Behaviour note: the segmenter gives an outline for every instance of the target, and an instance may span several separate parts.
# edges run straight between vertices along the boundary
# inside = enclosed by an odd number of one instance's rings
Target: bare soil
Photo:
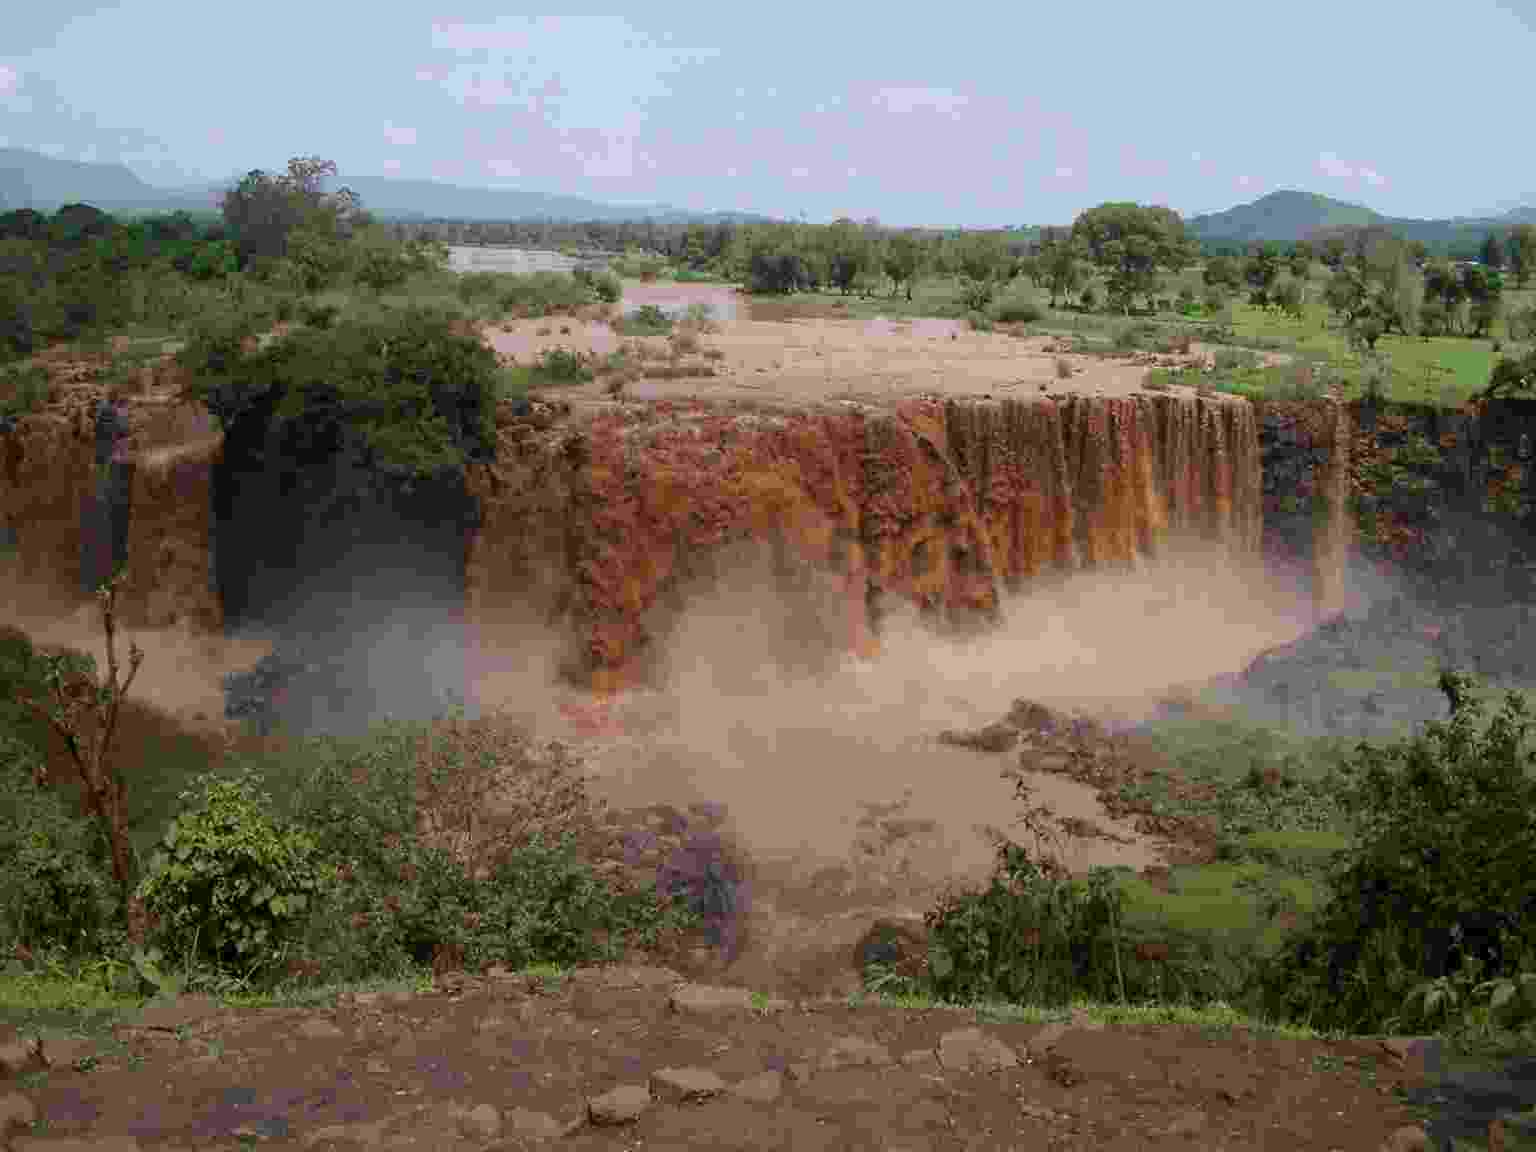
[[[535,1148],[885,1149],[1376,1149],[1413,1119],[1394,1091],[1415,1079],[1413,1054],[1402,1060],[1372,1042],[1326,1043],[1168,1026],[1100,1025],[1078,1015],[1047,1023],[985,1022],[953,1010],[912,1011],[846,1003],[757,1001],[692,984],[663,968],[583,969],[556,988],[499,973],[451,980],[429,994],[348,994],[329,1006],[306,1009],[233,1009],[192,998],[153,1004],[115,1029],[111,1040],[45,1035],[42,1047],[53,1066],[25,1075],[16,1094],[0,1094],[0,1105],[37,1135],[11,1130],[14,1151],[153,1149]]]
[[[710,364],[715,375],[638,381],[626,390],[634,400],[677,397],[737,398],[802,403],[851,398],[864,400],[895,399],[919,393],[965,396],[1029,396],[1042,394],[1130,395],[1139,391],[1152,359],[1143,354],[1114,357],[1079,355],[1051,337],[972,331],[961,321],[935,318],[762,320],[731,288],[708,284],[645,284],[626,282],[622,308],[647,303],[678,310],[693,302],[710,305],[717,329],[702,338],[702,346],[717,350],[722,358]],[[500,355],[527,363],[555,346],[603,357],[624,343],[608,322],[597,319],[552,318],[519,321],[486,329],[486,338]],[[601,382],[561,390],[562,396],[599,398],[604,394]],[[1200,356],[1158,356],[1158,362],[1195,362]],[[1070,367],[1071,376],[1061,376],[1058,362]],[[666,342],[653,340],[659,351]]]

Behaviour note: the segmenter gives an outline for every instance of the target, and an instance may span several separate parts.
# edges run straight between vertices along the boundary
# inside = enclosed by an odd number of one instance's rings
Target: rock
[[[820,1070],[829,1071],[847,1067],[866,1066],[882,1067],[891,1065],[893,1061],[888,1048],[884,1045],[856,1036],[848,1036],[837,1039],[823,1055],[819,1063]]]
[[[0,1141],[4,1139],[10,1132],[30,1128],[37,1118],[35,1107],[29,1099],[17,1093],[7,1093],[0,1097]]]
[[[503,1127],[501,1112],[491,1104],[481,1104],[463,1113],[458,1118],[460,1132],[471,1138],[486,1141],[496,1140],[500,1135]]]
[[[503,1129],[507,1134],[522,1138],[543,1139],[557,1139],[566,1133],[567,1127],[546,1113],[532,1111],[521,1108],[513,1108],[503,1118]]]
[[[739,1082],[730,1089],[732,1095],[751,1102],[769,1104],[776,1102],[782,1093],[783,1087],[783,1074],[777,1071],[769,1070]]]
[[[1027,1043],[1027,1054],[1030,1059],[1039,1060],[1044,1058],[1067,1032],[1071,1030],[1070,1025],[1057,1021],[1046,1023]]]
[[[1427,1134],[1421,1126],[1409,1125],[1396,1129],[1382,1146],[1382,1152],[1427,1152],[1429,1145]]]
[[[688,1067],[684,1068],[665,1068],[654,1071],[650,1078],[650,1091],[654,1098],[670,1103],[692,1102],[707,1099],[720,1094],[727,1086],[714,1072],[704,1069]]]
[[[126,1136],[110,1136],[84,1139],[70,1138],[49,1139],[45,1138],[22,1138],[12,1141],[11,1152],[141,1152],[136,1140]]]
[[[909,1068],[925,1068],[936,1065],[938,1061],[937,1054],[931,1049],[916,1049],[904,1053],[899,1060],[902,1065]]]
[[[637,1121],[651,1103],[650,1090],[644,1085],[619,1085],[609,1092],[588,1101],[588,1117],[594,1125],[605,1126],[623,1125]]]
[[[1178,1137],[1194,1137],[1204,1131],[1207,1125],[1207,1118],[1204,1113],[1196,1109],[1190,1109],[1180,1114],[1164,1131],[1164,1135]]]
[[[786,1071],[791,1080],[801,1084],[809,1083],[812,1075],[812,1066],[807,1062],[796,1062],[788,1065]]]
[[[386,1117],[380,1120],[368,1123],[330,1125],[310,1131],[302,1137],[301,1142],[307,1149],[319,1144],[336,1143],[354,1143],[369,1147],[379,1144],[392,1117]]]
[[[0,1047],[0,1079],[15,1078],[32,1071],[41,1070],[45,1065],[43,1055],[35,1039],[18,1037]]]
[[[323,1018],[312,1018],[304,1021],[299,1025],[296,1031],[299,1036],[308,1040],[324,1040],[341,1038],[345,1035],[342,1029],[332,1022]]]
[[[946,1032],[939,1041],[938,1061],[946,1070],[991,1072],[1017,1067],[1020,1062],[1013,1050],[995,1037],[978,1028],[973,1027]]]
[[[1018,743],[1020,735],[1016,728],[1008,724],[994,723],[973,731],[946,730],[940,733],[939,742],[989,753],[1003,753],[1009,751]]]
[[[687,984],[674,990],[669,997],[669,1006],[672,1011],[682,1014],[709,1016],[758,1011],[765,1012],[778,1012],[789,1008],[786,1001],[775,999],[759,999],[754,1004],[754,994],[747,989],[718,987],[695,984]]]

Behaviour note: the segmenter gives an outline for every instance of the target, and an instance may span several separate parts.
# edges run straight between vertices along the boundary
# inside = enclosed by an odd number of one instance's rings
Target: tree
[[[1073,224],[1073,236],[1105,275],[1111,299],[1128,314],[1134,295],[1150,294],[1156,290],[1158,268],[1178,271],[1193,258],[1193,247],[1185,234],[1182,219],[1174,212],[1161,206],[1144,206],[1128,202],[1109,202],[1083,212]]]
[[[917,237],[913,233],[903,231],[890,234],[886,241],[883,256],[884,271],[893,283],[893,296],[903,283],[906,288],[906,300],[912,301],[913,283],[921,264],[923,252]]]
[[[1239,281],[1238,271],[1231,256],[1226,253],[1217,253],[1207,260],[1202,274],[1204,282],[1208,285],[1214,285],[1220,287],[1235,287]]]
[[[1046,229],[1042,236],[1040,250],[1036,265],[1038,275],[1050,293],[1051,307],[1056,309],[1060,295],[1068,295],[1078,287],[1082,279],[1082,253],[1070,232]]]
[[[832,283],[845,295],[851,291],[869,259],[869,246],[863,230],[851,219],[843,218],[834,222],[825,234],[829,276]]]
[[[1479,395],[1479,399],[1488,400],[1509,392],[1529,392],[1536,388],[1536,350],[1531,350],[1519,359],[1501,358],[1493,368],[1488,386]]]
[[[1495,232],[1491,231],[1485,236],[1479,252],[1479,258],[1485,266],[1496,269],[1504,267],[1504,246]]]
[[[977,232],[962,235],[955,246],[958,269],[965,278],[981,283],[993,281],[997,277],[1004,261],[1003,247],[997,236],[991,233]]]
[[[276,175],[253,169],[235,186],[224,193],[220,208],[244,268],[254,261],[269,262],[285,256],[289,236],[301,227],[324,237],[345,237],[366,221],[356,194],[346,187],[327,194],[323,188],[327,178],[336,175],[336,164],[316,157],[297,157],[290,159],[287,172]]]
[[[59,736],[84,788],[86,801],[100,827],[108,847],[113,878],[117,886],[121,911],[133,937],[141,937],[142,931],[132,910],[133,877],[125,785],[111,755],[122,703],[143,661],[143,652],[130,641],[127,674],[120,674],[116,644],[117,597],[124,576],[120,573],[98,590],[97,598],[102,614],[107,666],[106,679],[99,676],[92,661],[66,654],[44,656],[46,700],[27,697],[23,702]],[[40,786],[47,783],[45,766],[37,782]]]
[[[1311,244],[1306,241],[1298,241],[1292,247],[1289,257],[1289,269],[1293,277],[1300,281],[1309,279],[1312,263],[1315,258],[1315,253]]]
[[[1280,272],[1279,255],[1277,250],[1272,244],[1261,244],[1254,247],[1243,267],[1243,276],[1250,289],[1250,302],[1261,309],[1271,304],[1270,295]]]
[[[1536,225],[1520,224],[1511,229],[1506,241],[1507,263],[1516,280],[1517,285],[1522,288],[1526,287],[1533,269],[1536,265]]]

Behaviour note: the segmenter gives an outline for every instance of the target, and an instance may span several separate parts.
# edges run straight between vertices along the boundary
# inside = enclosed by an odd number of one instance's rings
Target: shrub
[[[0,419],[22,415],[40,410],[50,399],[50,384],[47,370],[42,365],[30,365],[9,368],[0,372]]]
[[[994,326],[992,318],[987,313],[979,311],[970,311],[967,316],[968,325],[973,331],[986,332],[992,331]]]
[[[372,317],[345,319],[327,330],[297,328],[262,349],[248,351],[245,342],[251,331],[250,317],[239,314],[223,316],[193,337],[179,359],[194,380],[193,389],[227,429],[246,417],[276,424],[291,445],[328,454],[337,444],[382,474],[406,479],[460,470],[469,458],[488,451],[493,439],[492,415],[500,376],[494,353],[455,317],[428,309],[406,308]]]
[[[1385,748],[1362,745],[1346,772],[1347,785],[1340,796],[1356,832],[1351,847],[1337,857],[1328,875],[1332,899],[1263,975],[1267,1010],[1309,1020],[1315,1027],[1375,1031],[1418,1026],[1429,1009],[1442,1008],[1458,982],[1473,987],[1490,977],[1512,986],[1521,969],[1536,968],[1536,828],[1529,815],[1536,807],[1536,757],[1527,745],[1531,726],[1521,698],[1512,692],[1486,726],[1470,678],[1446,671],[1439,682],[1451,708],[1449,718]]]
[[[259,776],[248,771],[232,778],[203,777],[197,786],[179,796],[187,807],[169,826],[138,890],[148,915],[159,920],[159,941],[175,955],[207,960],[221,970],[258,970],[274,963],[308,920],[311,901],[322,893],[315,841],[301,828],[276,822],[270,815],[272,798],[259,790]]]
[[[41,774],[38,754],[10,734],[0,730],[0,944],[16,943],[29,948],[61,947],[82,952],[114,918],[117,894],[107,862],[101,831],[92,820],[76,814],[58,792],[36,782]]]
[[[960,301],[965,313],[983,312],[992,304],[996,289],[995,284],[989,280],[966,279],[962,283],[960,290]]]
[[[996,301],[991,310],[991,318],[998,323],[1013,324],[1026,324],[1039,322],[1043,314],[1037,302],[1031,297],[1015,295]]]
[[[575,351],[561,348],[551,348],[544,352],[535,368],[535,376],[538,381],[553,384],[576,384],[592,381],[594,374],[593,369],[588,360]]]
[[[267,769],[269,778],[281,783],[288,815],[313,829],[322,854],[337,869],[338,883],[329,887],[305,942],[308,958],[321,964],[331,978],[357,978],[449,956],[474,969],[494,962],[517,968],[538,961],[568,963],[609,957],[625,942],[653,943],[686,921],[651,893],[628,891],[601,878],[577,850],[595,824],[574,765],[559,748],[541,750],[503,720],[452,718],[426,724],[385,724],[363,740],[310,740]]]
[[[300,322],[316,329],[325,330],[332,328],[340,313],[338,306],[322,304],[314,301],[303,300],[298,303],[297,312]]]
[[[674,325],[673,318],[658,306],[647,304],[636,308],[633,312],[619,320],[614,327],[623,334],[637,336],[669,334]]]
[[[1097,305],[1097,295],[1091,285],[1083,288],[1079,298],[1081,307],[1086,310],[1091,310]]]
[[[612,304],[618,302],[622,296],[622,284],[619,278],[610,272],[603,272],[592,277],[591,286],[594,293],[601,302]]]

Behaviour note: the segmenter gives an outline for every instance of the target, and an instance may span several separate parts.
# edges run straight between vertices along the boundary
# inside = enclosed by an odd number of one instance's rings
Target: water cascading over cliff
[[[890,409],[849,403],[821,408],[747,410],[682,402],[610,409],[580,423],[516,422],[503,427],[495,464],[474,468],[469,483],[482,512],[467,566],[467,620],[481,650],[473,668],[488,668],[527,622],[513,608],[561,622],[572,643],[564,668],[602,689],[632,677],[677,605],[677,590],[708,574],[710,558],[743,541],[764,541],[814,574],[834,609],[828,623],[849,649],[868,651],[886,597],[915,602],[942,623],[958,626],[995,615],[1001,595],[1074,568],[1136,564],[1179,538],[1213,542],[1247,556],[1258,554],[1262,530],[1262,486],[1254,408],[1234,397],[1152,394],[1123,397],[1070,396],[991,400],[913,399]]]

